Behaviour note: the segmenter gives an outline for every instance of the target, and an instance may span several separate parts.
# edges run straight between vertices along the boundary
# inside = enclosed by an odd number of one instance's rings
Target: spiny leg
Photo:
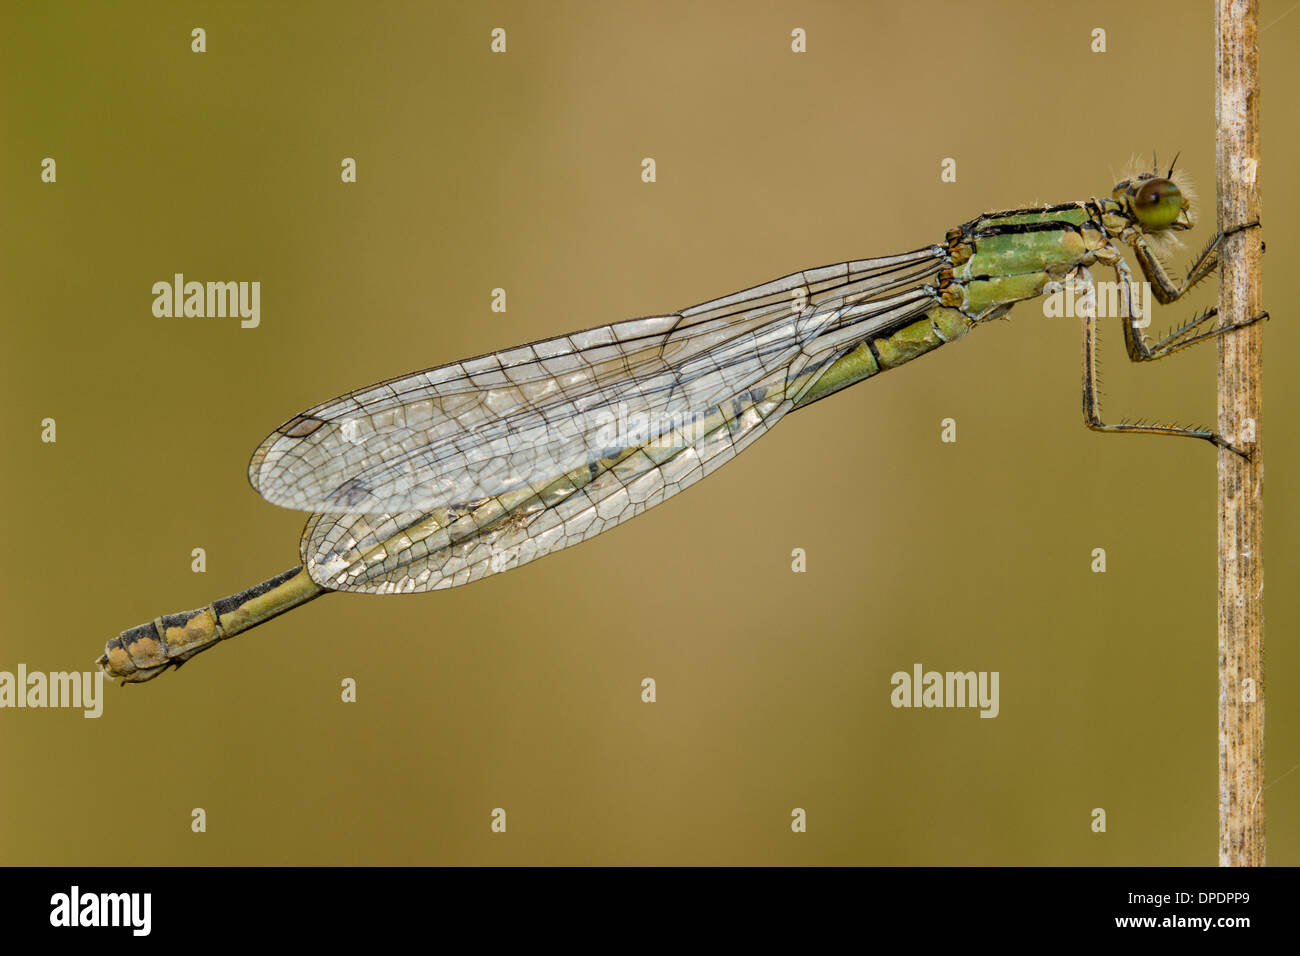
[[[1190,334],[1218,314],[1217,308],[1212,308],[1190,320],[1153,344],[1148,342],[1142,328],[1149,324],[1149,316],[1133,316],[1132,303],[1136,294],[1136,288],[1130,267],[1118,254],[1113,265],[1124,291],[1121,299],[1126,311],[1123,322],[1126,350],[1130,360],[1136,362],[1151,361],[1168,356],[1189,346],[1251,325],[1269,317],[1266,311],[1242,321],[1195,334]],[[1183,295],[1201,277],[1193,278],[1202,261],[1209,257],[1212,269],[1217,266],[1217,255],[1214,251],[1222,237],[1250,226],[1244,226],[1225,231],[1207,249],[1181,289],[1176,289],[1168,299],[1159,290],[1161,282],[1168,282],[1167,275],[1157,261],[1154,267],[1158,272],[1144,271],[1153,284],[1154,297],[1164,305]]]
[[[1269,318],[1269,313],[1265,311],[1244,321],[1221,327],[1217,327],[1195,335],[1188,335],[1195,329],[1218,315],[1217,307],[1212,307],[1149,347],[1148,354],[1143,354],[1139,361],[1153,360],[1164,357],[1196,343],[1219,336],[1225,333],[1250,326],[1255,323]]]
[[[1236,446],[1214,431],[1181,426],[1128,423],[1115,424],[1103,422],[1100,416],[1100,395],[1096,372],[1096,332],[1095,309],[1084,309],[1082,316],[1083,346],[1083,411],[1086,427],[1098,432],[1168,435],[1202,439],[1214,445],[1231,451],[1249,460],[1251,453]],[[1115,267],[1122,280],[1131,283],[1131,277],[1121,258]],[[1085,271],[1077,280],[1087,288],[1093,287],[1091,278]],[[1126,331],[1133,327],[1134,317],[1126,314],[1124,321]],[[1207,333],[1203,337],[1212,337],[1232,329],[1231,327]],[[1207,317],[1203,316],[1187,327],[1192,329]],[[1141,340],[1141,330],[1135,330],[1137,338]],[[1185,332],[1186,328],[1175,333],[1174,337]],[[1134,359],[1141,362],[1148,357]]]
[[[1146,236],[1135,229],[1121,238],[1133,249],[1145,278],[1152,284],[1154,297],[1161,305],[1172,303],[1205,278],[1217,268],[1219,247],[1228,236],[1250,229],[1260,227],[1259,220],[1254,221],[1225,229],[1213,238],[1190,268],[1186,279],[1180,284],[1175,282],[1163,264],[1151,249]]]

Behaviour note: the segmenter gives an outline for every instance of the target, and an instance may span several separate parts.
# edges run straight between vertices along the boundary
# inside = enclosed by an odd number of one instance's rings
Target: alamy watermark
[[[102,715],[104,674],[102,670],[92,672],[54,672],[28,671],[26,665],[19,663],[16,672],[0,671],[0,708],[83,708],[85,718],[97,718]]]
[[[1043,313],[1048,318],[1069,317],[1073,318],[1118,316],[1131,319],[1134,328],[1147,328],[1151,322],[1153,296],[1149,282],[1130,283],[1121,281],[1072,281],[1068,278],[1063,282],[1055,280],[1047,282],[1042,291],[1044,296]]]
[[[256,328],[260,323],[260,281],[210,281],[206,282],[186,281],[183,273],[176,273],[170,282],[165,280],[154,283],[152,287],[154,298],[152,312],[155,317],[239,317],[241,328]]]
[[[996,718],[1000,711],[999,692],[1000,672],[949,672],[925,671],[920,663],[915,663],[911,672],[899,671],[891,675],[891,704],[896,708],[980,708],[980,718]]]
[[[51,898],[50,925],[56,927],[131,927],[134,936],[148,936],[151,931],[151,893],[83,893],[77,885],[72,885],[69,893],[56,893]]]
[[[488,419],[471,431],[478,432],[479,441],[473,452],[484,456],[509,455],[515,448],[534,446],[541,448],[569,439],[582,439],[587,447],[615,455],[633,447],[648,451],[675,451],[698,444],[716,430],[748,427],[750,415],[756,425],[758,412],[749,404],[680,412],[632,410],[628,403],[620,402],[613,406],[575,412],[570,416],[507,431],[498,421]],[[357,447],[386,432],[427,424],[428,414],[420,409],[418,401],[409,410],[399,407],[390,410],[383,425],[377,428],[368,417],[344,418],[339,424],[340,437]]]

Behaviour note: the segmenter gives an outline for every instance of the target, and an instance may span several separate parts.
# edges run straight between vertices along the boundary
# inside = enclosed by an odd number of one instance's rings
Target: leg
[[[1209,309],[1153,344],[1148,342],[1142,328],[1150,324],[1150,316],[1142,316],[1141,321],[1131,313],[1135,288],[1131,271],[1123,258],[1118,256],[1112,265],[1125,291],[1121,299],[1128,314],[1123,317],[1126,350],[1130,360],[1135,362],[1150,361],[1165,357],[1189,346],[1250,325],[1267,318],[1269,313],[1264,312],[1240,322],[1194,334],[1195,330],[1217,315],[1217,308]],[[1166,298],[1158,291],[1160,279],[1143,269],[1152,281],[1155,298],[1164,305],[1180,296],[1201,277],[1192,279],[1200,265],[1200,261],[1182,288],[1176,290],[1171,298]],[[1212,260],[1211,268],[1217,266],[1217,253],[1211,254],[1226,231],[1207,250],[1202,259],[1209,255]],[[1167,278],[1161,270],[1156,276]]]
[[[1172,424],[1162,425],[1135,423],[1110,424],[1102,421],[1100,415],[1100,397],[1096,373],[1096,333],[1095,312],[1084,309],[1082,317],[1083,345],[1083,411],[1086,427],[1099,432],[1169,435],[1202,439],[1249,459],[1250,453],[1235,446],[1216,432],[1206,429],[1196,429]],[[1208,316],[1203,316],[1159,343],[1157,348],[1202,323]],[[1085,270],[1076,280],[1083,286],[1090,287],[1092,283]],[[1126,331],[1133,326],[1133,317],[1125,316]],[[1206,333],[1203,337],[1210,337],[1230,330],[1224,329]],[[1136,331],[1136,336],[1141,339],[1141,331]],[[1160,357],[1167,352],[1148,357]],[[1175,349],[1192,343],[1186,342]],[[1140,357],[1137,361],[1147,360]]]
[[[1148,347],[1140,333],[1135,337],[1147,354],[1142,354],[1140,361],[1152,360],[1164,357],[1196,343],[1239,329],[1244,328],[1257,322],[1269,318],[1269,313],[1265,311],[1244,321],[1226,326],[1213,328],[1195,335],[1188,335],[1204,323],[1218,315],[1217,308],[1211,308],[1154,344]]]
[[[1133,230],[1131,235],[1125,235],[1124,240],[1133,250],[1145,277],[1152,284],[1154,296],[1160,304],[1169,304],[1179,298],[1217,268],[1219,248],[1225,238],[1238,232],[1260,227],[1258,220],[1228,228],[1218,234],[1207,246],[1193,264],[1186,279],[1180,284],[1175,283],[1164,266],[1151,249],[1145,235]]]

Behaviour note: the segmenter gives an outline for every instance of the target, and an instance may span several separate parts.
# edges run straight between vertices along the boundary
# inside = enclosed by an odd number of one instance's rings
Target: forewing
[[[892,311],[914,313],[921,283],[933,277],[942,263],[943,249],[931,247],[899,256],[851,262],[804,271],[670,315],[631,320],[537,342],[416,373],[353,392],[313,408],[282,425],[259,446],[249,465],[250,482],[274,504],[326,514],[372,515],[382,522],[391,516],[472,502],[511,492],[538,492],[555,477],[623,452],[628,420],[649,422],[644,439],[672,429],[674,422],[697,417],[785,371],[795,371],[861,337],[861,323]]]

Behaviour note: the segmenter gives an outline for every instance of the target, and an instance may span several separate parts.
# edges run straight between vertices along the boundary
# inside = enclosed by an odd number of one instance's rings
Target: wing
[[[377,593],[417,592],[456,586],[521,565],[587,539],[638,514],[711,473],[771,427],[792,405],[784,390],[784,372],[777,372],[751,389],[747,395],[711,409],[677,429],[545,480],[534,476],[532,484],[465,504],[384,514],[313,514],[301,537],[301,559],[314,581],[329,589]]]
[[[815,385],[822,371],[868,336],[882,334],[922,313],[934,301],[915,276],[916,261],[897,272],[904,289],[885,281],[850,299],[829,297],[793,315],[783,294],[800,286],[789,277],[767,295],[781,304],[753,306],[750,292],[699,307],[706,312],[731,316],[729,324],[754,323],[746,334],[723,336],[714,326],[713,347],[700,352],[700,343],[661,335],[655,345],[638,344],[635,350],[653,349],[653,354],[627,364],[632,368],[653,367],[667,355],[689,355],[668,369],[667,396],[629,382],[628,368],[596,380],[595,387],[540,406],[553,416],[543,421],[572,421],[554,415],[553,409],[591,408],[617,399],[639,410],[606,425],[597,436],[575,427],[571,445],[538,441],[542,453],[527,461],[519,454],[515,480],[488,485],[480,476],[446,471],[439,476],[457,489],[474,488],[479,494],[446,497],[432,506],[392,506],[387,510],[317,513],[310,518],[301,538],[301,558],[314,581],[329,589],[376,593],[418,592],[456,586],[521,565],[591,537],[642,512],[713,472],[768,430]],[[699,358],[709,358],[714,380],[704,384],[706,373],[685,371]],[[512,404],[502,417],[518,421],[537,409]],[[474,456],[474,444],[457,447],[472,461],[492,463],[503,459],[489,455]],[[683,412],[651,421],[650,410]],[[697,310],[687,310],[674,318],[689,321]],[[854,265],[845,263],[840,274],[847,279]],[[816,272],[796,275],[815,282]]]
[[[340,396],[291,419],[260,444],[249,465],[249,479],[261,495],[274,504],[329,515],[371,515],[380,527],[409,513],[464,505],[508,494],[540,494],[560,477],[618,457],[643,441],[672,433],[679,422],[700,420],[761,386],[766,393],[796,380],[806,390],[815,371],[866,337],[925,310],[932,300],[922,287],[943,265],[944,250],[934,246],[897,256],[842,263],[801,272],[675,313],[607,325],[419,372]],[[619,423],[641,422],[631,443]],[[347,524],[314,518],[308,529]]]

